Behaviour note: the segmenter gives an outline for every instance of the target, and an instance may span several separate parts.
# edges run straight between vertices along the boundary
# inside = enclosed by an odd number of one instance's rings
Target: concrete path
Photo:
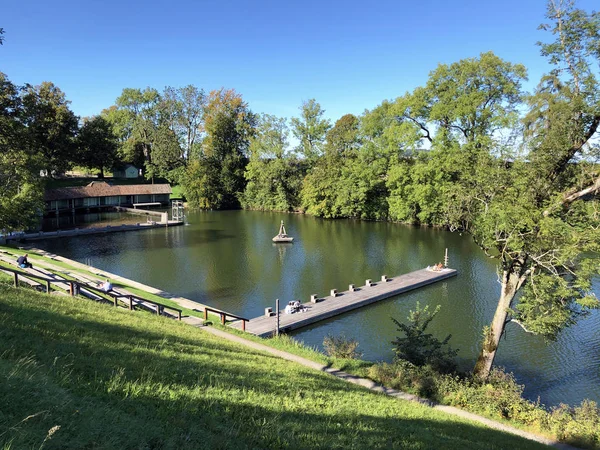
[[[201,329],[216,336],[248,347],[256,350],[263,351],[286,360],[295,362],[309,368],[327,373],[345,381],[394,398],[419,403],[458,417],[464,418],[484,425],[490,428],[512,434],[556,448],[567,450],[577,450],[577,448],[551,439],[518,429],[454,407],[437,404],[427,399],[393,389],[384,387],[371,380],[352,375],[293,354],[264,345],[205,325]]]

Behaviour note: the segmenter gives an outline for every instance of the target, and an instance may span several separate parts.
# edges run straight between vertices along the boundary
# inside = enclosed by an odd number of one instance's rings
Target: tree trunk
[[[516,293],[522,284],[522,280],[518,274],[511,270],[504,270],[502,278],[502,288],[496,311],[493,318],[491,325],[485,336],[481,351],[474,369],[474,374],[481,379],[486,379],[490,373],[499,343],[505,328],[508,311],[514,298]]]
[[[102,165],[99,169],[100,170],[99,177],[97,178],[101,179],[104,179],[104,172],[103,167]]]

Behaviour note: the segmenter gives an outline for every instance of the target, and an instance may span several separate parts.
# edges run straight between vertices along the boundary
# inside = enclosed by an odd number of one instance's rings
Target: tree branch
[[[536,333],[527,329],[521,322],[516,319],[512,318],[505,322],[508,323],[513,322],[521,327],[526,333],[535,334],[537,334]]]
[[[575,154],[591,139],[598,129],[600,122],[600,115],[596,115],[593,119],[591,124],[586,133],[580,141],[575,143],[566,153],[563,157],[558,160],[555,166],[550,175],[550,179],[555,179],[568,163]]]
[[[406,114],[402,116],[403,118],[411,120],[414,123],[419,126],[421,130],[425,132],[424,138],[428,139],[430,143],[432,143],[432,139],[429,131],[425,126],[415,119]]]
[[[561,206],[566,206],[571,203],[587,195],[598,193],[600,190],[600,177],[598,177],[595,182],[591,185],[581,190],[571,194],[565,196],[561,202],[555,204],[543,212],[543,216],[547,217],[552,211]]]

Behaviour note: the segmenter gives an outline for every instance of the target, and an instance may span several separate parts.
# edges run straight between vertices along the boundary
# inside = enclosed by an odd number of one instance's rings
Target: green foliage
[[[182,156],[180,146],[175,132],[164,123],[154,130],[152,138],[151,155],[150,160],[145,163],[146,173],[146,178],[165,178],[171,183],[179,183],[183,173],[185,161]]]
[[[562,404],[558,407],[552,409],[549,421],[549,427],[552,431],[561,441],[568,442],[573,445],[586,448],[600,448],[600,409],[597,403],[589,400],[583,400],[579,406],[573,407]]]
[[[376,363],[368,369],[368,377],[386,386],[431,399],[440,403],[453,406],[497,420],[505,420],[517,425],[525,426],[534,432],[552,435],[564,442],[585,448],[600,449],[600,409],[595,402],[584,400],[580,406],[572,407],[564,405],[546,410],[543,405],[522,398],[523,386],[516,382],[512,374],[505,373],[502,369],[494,368],[485,382],[470,376],[440,374],[428,366],[419,367],[404,360],[399,360],[392,363]]]
[[[297,151],[305,157],[310,164],[323,154],[323,147],[326,134],[331,127],[330,121],[322,117],[325,112],[314,98],[309,100],[304,102],[300,108],[301,113],[299,118],[291,118],[291,127],[294,135],[300,142]]]
[[[204,90],[198,88],[192,85],[189,85],[182,88],[165,87],[160,108],[162,119],[173,132],[177,138],[180,145],[181,153],[181,159],[185,161],[189,161],[195,147],[200,140],[204,119],[206,103],[206,96]]]
[[[23,90],[22,99],[23,111],[22,120],[26,128],[28,137],[31,141],[31,145],[39,152],[43,167],[49,176],[63,173],[71,167],[76,158],[76,146],[75,137],[78,131],[78,118],[69,108],[70,103],[63,92],[51,82],[44,82],[38,86],[28,86]]]
[[[363,354],[357,350],[359,344],[357,340],[348,338],[344,335],[337,336],[327,335],[323,341],[323,346],[327,355],[334,358],[349,359],[359,359]]]
[[[346,114],[336,121],[333,127],[328,130],[326,136],[325,153],[330,155],[351,156],[355,154],[360,145],[359,128],[360,121],[357,117],[351,114]]]
[[[392,321],[397,325],[398,329],[405,336],[399,337],[392,341],[396,358],[407,361],[417,366],[422,366],[429,365],[435,370],[442,373],[448,373],[456,370],[456,364],[454,359],[459,351],[453,350],[447,345],[452,335],[448,335],[445,339],[441,340],[426,332],[429,325],[438,313],[440,309],[439,304],[433,312],[429,311],[429,304],[422,309],[417,301],[416,309],[410,312],[408,318],[408,323],[404,324],[392,318]]]
[[[211,209],[235,208],[240,206],[238,197],[244,190],[246,182],[244,176],[245,168],[248,162],[248,150],[251,139],[255,133],[256,117],[250,110],[247,104],[235,90],[221,90],[210,92],[205,110],[205,126],[206,136],[202,144],[201,153],[188,165],[183,181],[186,197],[192,207]]]
[[[242,206],[247,209],[279,211],[291,211],[297,209],[299,205],[299,195],[305,164],[288,151],[288,130],[285,119],[264,114],[259,118],[256,134],[251,140],[249,148],[250,156],[250,162],[246,168],[245,177],[248,183],[240,199]]]
[[[117,138],[114,134],[111,124],[102,116],[95,116],[85,121],[79,131],[77,138],[78,153],[77,158],[77,163],[87,168],[94,169],[98,169],[100,173],[100,178],[104,178],[104,169],[113,169],[118,160],[117,155],[118,143]]]
[[[0,230],[11,231],[19,231],[34,225],[37,220],[37,214],[41,207],[43,194],[39,171],[44,165],[31,140],[28,131],[22,121],[24,111],[20,95],[22,90],[12,84],[4,74],[0,72],[0,184],[2,188],[0,192]]]

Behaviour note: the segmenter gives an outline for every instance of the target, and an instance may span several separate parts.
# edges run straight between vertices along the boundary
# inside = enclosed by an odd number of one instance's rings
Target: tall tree
[[[600,58],[600,13],[588,13],[573,7],[573,2],[557,2],[549,0],[547,14],[551,24],[541,26],[555,36],[553,43],[541,44],[542,54],[548,56],[555,69],[543,79],[537,90],[529,99],[530,111],[525,119],[527,158],[511,165],[510,173],[493,199],[479,212],[470,229],[483,249],[500,260],[501,294],[491,326],[487,329],[483,347],[475,368],[476,374],[483,378],[488,375],[507,322],[515,321],[528,331],[552,338],[591,309],[600,306],[591,289],[591,277],[599,272],[600,236],[600,221],[598,195],[600,188],[600,175],[598,171],[598,146],[594,141],[600,122],[600,100],[597,69]]]
[[[205,118],[204,129],[206,134],[202,144],[202,149],[195,164],[191,164],[186,173],[184,185],[186,196],[192,205],[198,207],[216,209],[240,207],[238,197],[243,191],[245,187],[244,171],[248,160],[248,148],[256,127],[256,116],[251,111],[241,95],[234,90],[213,90],[209,95],[205,111]],[[203,185],[199,183],[200,179],[205,181]]]
[[[325,138],[327,132],[331,127],[330,120],[322,118],[325,112],[314,98],[304,102],[300,108],[301,113],[299,118],[291,118],[291,124],[292,132],[299,141],[298,152],[304,156],[307,161],[313,163],[323,154]]]
[[[195,146],[199,143],[202,131],[204,116],[204,110],[206,106],[206,96],[204,91],[192,85],[189,85],[182,88],[175,88],[169,87],[165,88],[162,99],[161,111],[165,118],[169,126],[173,131],[178,139],[182,150],[181,159],[188,162]]]
[[[69,102],[62,91],[52,83],[44,82],[40,86],[26,86],[22,99],[24,110],[24,115],[23,119],[33,146],[40,152],[44,162],[43,166],[50,176],[63,172],[70,168],[75,159],[76,151],[75,139],[78,131],[78,118],[69,108]]]
[[[170,182],[176,184],[180,184],[185,166],[185,160],[182,154],[180,143],[174,131],[164,122],[154,130],[152,135],[151,150],[151,162],[146,162],[146,176],[150,178],[158,177],[165,178]]]
[[[8,231],[23,230],[37,222],[37,214],[43,206],[43,191],[40,180],[39,171],[42,166],[40,155],[33,149],[31,140],[24,123],[24,113],[21,95],[21,89],[10,82],[6,75],[0,72],[0,186],[0,230]]]
[[[289,132],[285,119],[263,114],[258,121],[257,133],[251,140],[249,148],[250,158],[245,174],[248,183],[241,199],[243,207],[250,209],[284,211],[294,210],[298,205],[298,197],[303,175],[301,164],[288,149],[288,138]]]
[[[346,114],[336,121],[333,127],[329,129],[326,135],[325,154],[338,154],[344,156],[352,153],[356,153],[360,143],[359,134],[359,119],[355,116],[351,114]]]
[[[77,140],[78,150],[77,163],[89,168],[97,169],[99,172],[99,177],[104,179],[104,169],[112,169],[118,160],[117,156],[118,142],[111,125],[103,116],[95,116],[84,120],[83,125],[81,126]]]
[[[126,87],[116,101],[116,107],[109,111],[107,115],[121,141],[120,150],[122,159],[129,162],[134,162],[152,163],[151,151],[153,135],[159,124],[159,105],[161,98],[159,92],[155,89],[149,87],[143,90]]]

